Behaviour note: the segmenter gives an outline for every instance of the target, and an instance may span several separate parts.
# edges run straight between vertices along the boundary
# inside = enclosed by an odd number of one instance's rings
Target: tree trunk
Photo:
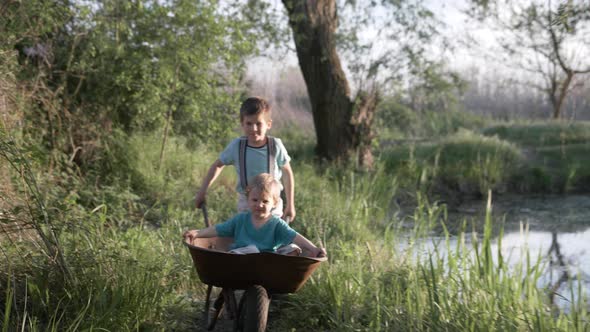
[[[331,160],[340,160],[347,161],[356,156],[360,166],[370,168],[372,164],[372,155],[370,149],[370,145],[372,137],[371,128],[374,113],[377,103],[377,93],[360,94],[356,100],[351,99],[349,85],[339,59],[336,49],[335,33],[338,22],[336,4],[336,0],[283,0],[289,16],[289,24],[293,32],[299,63],[306,85],[311,104],[317,139],[316,153],[319,157]]]
[[[566,70],[566,76],[565,80],[561,84],[559,94],[558,96],[552,96],[551,100],[553,105],[553,119],[557,119],[561,118],[562,109],[568,92],[569,87],[572,81],[574,74],[571,70]]]

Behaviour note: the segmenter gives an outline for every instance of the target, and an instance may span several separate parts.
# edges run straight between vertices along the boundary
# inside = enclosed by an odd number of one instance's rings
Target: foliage
[[[195,330],[205,291],[179,238],[184,230],[201,226],[200,212],[194,210],[192,196],[227,133],[236,123],[233,116],[241,90],[237,87],[245,57],[251,50],[251,22],[234,15],[236,8],[226,8],[213,1],[118,1],[82,2],[30,0],[2,3],[0,21],[0,90],[3,103],[0,136],[0,307],[1,331],[150,330],[154,331]],[[276,329],[351,330],[588,330],[587,305],[581,295],[566,313],[549,306],[542,288],[537,287],[542,264],[532,259],[511,270],[499,254],[494,256],[489,214],[483,236],[473,236],[469,243],[462,232],[455,247],[448,232],[441,240],[449,256],[423,242],[434,226],[446,229],[446,207],[423,196],[441,183],[458,190],[481,194],[492,188],[500,192],[521,157],[516,146],[500,139],[461,131],[434,144],[422,144],[385,151],[374,172],[357,172],[342,165],[316,164],[311,156],[312,139],[295,131],[282,135],[294,158],[298,215],[293,226],[308,238],[327,247],[330,258],[299,293],[286,297]],[[392,100],[392,112],[383,118],[383,127],[398,126],[398,130],[426,136],[431,131],[450,133],[461,127],[479,127],[479,120],[462,119],[453,113],[414,113]],[[579,154],[588,155],[582,129],[551,131],[546,142],[562,142],[558,147],[546,145],[539,152],[568,166],[562,186],[569,189],[586,174]],[[234,214],[235,175],[225,172],[207,195],[211,221],[218,222]],[[162,161],[159,147],[166,120],[174,120],[168,141],[167,158]],[[400,213],[399,196],[411,193],[416,207],[409,213]],[[553,185],[553,176],[541,168],[533,177]],[[435,92],[432,107],[441,101]],[[42,237],[51,237],[49,247]],[[563,142],[581,144],[565,147]]]
[[[288,321],[281,327],[301,329],[354,331],[368,329],[376,331],[440,330],[457,331],[488,331],[555,330],[572,331],[587,328],[585,310],[570,316],[564,313],[552,316],[546,297],[536,286],[544,267],[541,257],[532,256],[515,266],[509,266],[502,255],[502,244],[492,242],[492,221],[489,207],[483,234],[469,234],[461,232],[455,242],[447,233],[431,246],[416,237],[396,237],[393,232],[385,232],[383,236],[386,240],[382,245],[369,241],[364,244],[356,242],[348,245],[337,246],[331,250],[331,263],[318,271],[313,278],[299,294],[291,297],[287,313]],[[414,224],[428,224],[431,220],[423,214],[414,220]],[[573,306],[577,309],[585,305],[583,300]],[[574,293],[577,286],[573,285],[570,289]],[[394,240],[397,246],[390,245]]]
[[[533,192],[537,191],[562,193],[573,192],[584,192],[590,185],[590,168],[587,158],[590,147],[587,142],[590,138],[590,125],[586,122],[567,123],[563,122],[546,122],[520,123],[516,122],[503,125],[497,125],[485,129],[484,134],[488,136],[495,136],[514,143],[520,145],[528,156],[529,161],[525,167],[515,175],[512,186],[515,191],[526,192]]]
[[[203,1],[199,2],[180,0],[161,3],[152,1],[104,1],[94,4],[83,2],[54,2],[35,0],[26,2],[11,2],[3,8],[2,31],[7,33],[8,39],[3,39],[1,55],[9,61],[2,65],[2,71],[15,74],[13,84],[31,92],[25,99],[25,132],[51,153],[54,149],[65,153],[84,170],[101,161],[100,157],[111,143],[108,138],[117,127],[128,133],[135,130],[154,130],[175,119],[172,125],[175,131],[189,138],[192,144],[202,141],[217,142],[217,137],[227,137],[232,129],[241,92],[239,84],[247,56],[254,52],[251,31],[245,22],[224,15],[216,1]]]
[[[461,129],[477,130],[483,127],[490,121],[486,118],[452,109],[418,111],[413,109],[404,102],[398,98],[386,98],[378,107],[376,123],[376,129],[379,139],[382,143],[386,143],[390,140],[411,139],[426,139],[433,137],[450,135]]]
[[[427,76],[438,72],[418,69],[427,67],[434,68],[436,62],[429,58],[426,51],[426,45],[433,44],[441,45],[445,43],[443,39],[437,32],[442,24],[421,0],[391,1],[373,1],[369,4],[362,1],[336,1],[339,11],[338,48],[343,58],[349,63],[348,67],[351,73],[351,81],[360,90],[367,90],[376,89],[390,93],[397,91],[403,86],[402,78],[409,80],[413,79],[429,81],[437,75]]]
[[[319,166],[299,157],[293,161],[298,187],[296,194],[298,216],[293,226],[312,241],[325,244],[331,260],[319,268],[301,291],[282,299],[279,318],[271,318],[272,330],[298,329],[329,330],[474,330],[486,329],[514,331],[528,329],[573,331],[587,328],[583,296],[573,306],[574,312],[553,314],[543,289],[536,286],[544,263],[534,258],[513,268],[497,260],[502,244],[494,245],[489,220],[482,237],[460,233],[457,240],[446,232],[434,250],[423,238],[435,226],[446,229],[446,214],[444,205],[432,203],[417,193],[417,207],[408,214],[401,214],[396,203],[405,174],[382,166],[375,172],[360,173],[344,168]],[[71,173],[53,177],[34,171],[44,187],[48,209],[59,222],[60,243],[76,282],[65,286],[25,232],[1,231],[2,251],[0,263],[9,267],[0,273],[0,312],[6,313],[2,321],[8,328],[24,326],[31,331],[51,331],[105,329],[116,330],[188,331],[196,329],[205,289],[198,280],[188,254],[180,243],[181,230],[201,226],[190,202],[191,189],[206,171],[214,149],[188,150],[182,138],[173,138],[168,161],[157,172],[158,148],[149,149],[158,138],[159,133],[135,135],[124,142],[129,152],[129,165],[143,181],[142,191],[137,192],[125,181],[114,182],[112,187],[96,187]],[[508,147],[496,138],[483,138],[474,134],[463,134],[446,140],[439,164],[448,164],[457,159],[473,158],[475,151],[460,155],[456,145],[478,146],[481,151],[504,151],[497,146]],[[234,211],[233,188],[236,179],[224,176],[210,192],[209,209],[213,222],[227,218]],[[42,170],[43,164],[34,163],[35,170]],[[310,146],[304,142],[295,141],[295,145]],[[87,201],[90,192],[97,200]]]
[[[487,136],[497,136],[501,139],[509,141],[522,146],[535,147],[544,147],[583,143],[590,141],[590,123],[581,121],[575,122],[553,121],[547,122],[536,122],[528,123],[516,122],[505,124],[500,124],[486,128],[482,133]]]
[[[454,191],[470,194],[484,195],[490,189],[494,190],[505,191],[506,183],[517,170],[522,157],[521,153],[517,147],[510,143],[496,138],[490,138],[468,131],[461,131],[456,134],[443,139],[438,143],[427,143],[405,146],[394,146],[382,156],[388,170],[394,174],[403,174],[404,184],[427,192],[450,188]]]

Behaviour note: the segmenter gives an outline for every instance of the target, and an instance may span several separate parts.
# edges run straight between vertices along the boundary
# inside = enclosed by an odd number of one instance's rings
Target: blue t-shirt
[[[268,165],[268,144],[261,147],[246,147],[246,179],[249,180],[256,175],[269,172]],[[229,143],[220,155],[219,160],[225,165],[234,165],[237,174],[237,178],[240,179],[239,154],[240,142],[241,138],[236,138]],[[275,138],[275,151],[276,149],[274,174],[272,174],[275,179],[280,180],[282,176],[282,167],[290,161],[290,157],[280,138]],[[236,191],[240,193],[244,193],[244,191],[241,187],[239,181],[236,187]]]
[[[234,242],[229,250],[239,248],[254,244],[261,252],[266,251],[273,252],[281,246],[286,245],[291,243],[297,234],[287,223],[278,217],[272,216],[263,226],[258,229],[254,227],[251,221],[251,211],[238,214],[225,222],[215,225],[218,236],[223,237],[234,237]]]

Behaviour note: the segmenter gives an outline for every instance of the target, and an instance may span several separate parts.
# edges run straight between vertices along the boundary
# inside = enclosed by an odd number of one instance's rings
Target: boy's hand
[[[286,221],[288,222],[286,223],[290,223],[294,221],[296,213],[295,214],[295,209],[293,206],[287,205],[283,213],[282,219]]]
[[[206,192],[199,190],[195,196],[195,204],[196,208],[201,208],[203,204],[204,203],[205,203]]]
[[[184,241],[190,244],[192,244],[194,239],[196,239],[199,232],[198,230],[187,230],[183,235]]]

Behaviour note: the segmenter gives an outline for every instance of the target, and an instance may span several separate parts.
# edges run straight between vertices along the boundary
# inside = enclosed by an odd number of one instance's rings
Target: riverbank
[[[401,175],[400,184],[411,192],[420,191],[435,200],[445,201],[449,206],[460,206],[464,200],[485,198],[487,191],[491,190],[496,194],[577,194],[590,192],[590,122],[565,123],[557,122],[500,124],[475,131],[463,130],[451,135],[433,140],[420,140],[401,145],[386,144],[381,156],[389,173]]]

